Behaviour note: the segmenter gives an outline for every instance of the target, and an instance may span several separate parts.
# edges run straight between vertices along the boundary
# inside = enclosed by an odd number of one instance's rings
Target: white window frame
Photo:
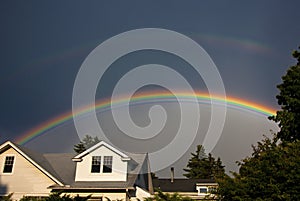
[[[197,187],[198,195],[208,195],[209,193],[209,188],[206,186],[199,186]],[[206,193],[202,193],[200,189],[206,189]]]
[[[90,170],[90,174],[109,174],[113,173],[113,159],[114,157],[110,155],[111,156],[95,155],[93,156],[92,156],[90,164],[91,164]],[[93,157],[100,157],[100,171],[98,172],[92,172],[93,161]],[[107,157],[111,157],[111,172],[106,172],[102,171],[104,170],[104,158]]]
[[[9,154],[4,156],[3,165],[1,170],[1,174],[6,175],[12,175],[14,172],[16,161],[16,155],[14,154]],[[7,156],[8,157],[13,157],[14,159],[13,158],[12,171],[10,172],[4,172],[4,169],[6,164],[5,164]]]
[[[93,174],[97,174],[101,173],[102,162],[102,158],[104,157],[100,156],[92,156],[91,164],[90,173]],[[93,170],[93,158],[96,157],[100,157],[100,162],[99,167],[100,165],[99,172],[95,172],[91,171]]]
[[[103,159],[102,169],[102,173],[107,174],[114,172],[113,171],[113,156],[104,156]],[[105,164],[106,166],[104,158],[105,159],[107,157],[110,157],[111,159],[111,165],[110,163],[111,167],[111,171],[109,172],[105,172],[103,171],[104,169]]]

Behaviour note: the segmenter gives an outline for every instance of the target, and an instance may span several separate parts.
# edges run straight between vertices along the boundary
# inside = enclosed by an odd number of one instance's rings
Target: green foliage
[[[61,196],[60,194],[62,193],[53,193],[51,194],[43,200],[46,201],[73,201],[73,200],[69,195],[65,195]]]
[[[13,193],[11,193],[6,196],[1,196],[0,199],[2,201],[12,201],[12,198],[11,198],[13,195]]]
[[[45,199],[41,198],[37,198],[25,196],[21,198],[20,201],[42,201]]]
[[[86,148],[83,142],[81,140],[78,144],[74,145],[74,148],[73,148],[75,152],[79,154],[80,153],[84,152],[86,149]]]
[[[279,84],[277,87],[280,91],[279,95],[276,96],[278,103],[281,107],[281,110],[277,112],[275,116],[268,117],[273,120],[279,124],[280,130],[276,136],[282,141],[294,141],[300,138],[300,51],[293,51],[293,57],[297,60],[297,64],[289,68],[286,74],[282,78],[283,83]]]
[[[78,195],[74,197],[73,198],[68,195],[65,195],[61,196],[62,192],[51,193],[48,197],[43,198],[39,198],[29,197],[26,196],[20,199],[20,201],[86,201],[92,196],[90,195],[85,197],[81,197]]]
[[[74,200],[72,201],[86,201],[90,199],[91,197],[91,195],[89,195],[85,197],[81,197],[78,195],[72,199]]]
[[[240,168],[239,173],[234,173],[234,178],[226,177],[218,180],[219,185],[218,192],[222,200],[298,200],[300,197],[300,143],[299,139],[293,142],[278,144],[277,140],[273,140],[266,138],[261,142],[259,142],[257,146],[253,148],[253,152],[252,156],[245,159],[240,163]]]
[[[187,173],[183,175],[187,177],[188,178],[203,179],[215,179],[221,177],[223,177],[225,173],[224,166],[223,166],[220,158],[216,159],[210,154],[207,156],[205,153],[204,147],[202,145],[198,145],[197,148],[196,153],[191,153],[192,157],[190,158],[186,168],[183,170],[187,172]]]
[[[170,194],[168,193],[163,193],[161,190],[157,189],[156,188],[157,193],[153,196],[155,197],[146,198],[145,201],[191,201],[194,199],[190,199],[192,198],[182,196],[177,193]]]
[[[159,177],[153,172],[149,173],[151,174],[151,178],[153,179],[157,179]]]
[[[78,143],[79,144],[74,145],[74,151],[79,154],[80,153],[84,152],[87,149],[91,147],[99,142],[100,142],[100,141],[97,136],[95,137],[94,138],[89,135],[86,135],[83,139],[83,140]]]
[[[111,201],[111,199],[107,197],[104,198],[108,201]],[[123,201],[123,199],[117,199],[114,201]]]

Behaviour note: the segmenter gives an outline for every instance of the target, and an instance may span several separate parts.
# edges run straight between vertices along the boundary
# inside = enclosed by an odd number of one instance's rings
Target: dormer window
[[[4,166],[3,173],[12,173],[14,162],[14,156],[6,156]]]
[[[104,156],[103,167],[103,173],[111,173],[112,171],[112,156]]]
[[[103,158],[100,156],[92,156],[91,173],[112,173],[112,163],[113,157],[111,156],[104,156]]]
[[[93,156],[92,159],[92,163],[91,172],[94,173],[100,173],[101,165],[101,156]]]

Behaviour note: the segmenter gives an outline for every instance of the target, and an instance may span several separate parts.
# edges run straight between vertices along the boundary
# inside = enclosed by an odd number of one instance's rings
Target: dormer
[[[128,162],[131,160],[130,157],[125,154],[114,147],[102,141],[88,149],[82,153],[76,156],[72,159],[76,164],[75,181],[127,181]]]

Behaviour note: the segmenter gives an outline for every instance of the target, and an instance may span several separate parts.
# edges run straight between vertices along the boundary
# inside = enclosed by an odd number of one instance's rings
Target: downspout
[[[154,194],[154,191],[153,186],[151,172],[149,159],[148,154],[147,152],[147,157],[148,171],[148,190],[150,194]]]

